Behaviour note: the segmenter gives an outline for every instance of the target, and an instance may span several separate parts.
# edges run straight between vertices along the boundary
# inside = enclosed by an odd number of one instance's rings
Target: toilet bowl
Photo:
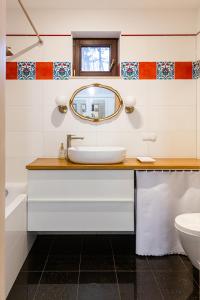
[[[183,248],[185,252],[188,256],[192,263],[196,268],[200,270],[200,213],[190,213],[188,214],[184,214],[180,215],[175,218],[175,227],[178,232],[179,238],[181,242]]]

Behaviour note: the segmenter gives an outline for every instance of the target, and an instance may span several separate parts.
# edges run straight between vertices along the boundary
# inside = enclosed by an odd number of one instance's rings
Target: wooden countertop
[[[200,159],[176,158],[168,158],[156,159],[156,162],[152,163],[140,163],[137,159],[133,158],[127,158],[123,163],[115,164],[103,164],[99,165],[89,164],[78,164],[70,162],[71,161],[62,160],[55,158],[39,158],[30,163],[25,167],[29,170],[159,170],[174,170],[200,170]]]

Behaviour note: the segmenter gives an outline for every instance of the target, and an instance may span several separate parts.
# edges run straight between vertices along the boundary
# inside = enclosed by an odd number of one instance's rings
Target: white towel
[[[179,241],[177,233],[174,226],[175,217],[179,214],[193,212],[200,212],[200,172],[181,171],[173,172],[152,171],[148,172],[142,171],[137,171],[136,174],[137,182],[136,215],[136,253],[140,255],[152,255],[159,256],[169,254],[184,254],[184,251]]]

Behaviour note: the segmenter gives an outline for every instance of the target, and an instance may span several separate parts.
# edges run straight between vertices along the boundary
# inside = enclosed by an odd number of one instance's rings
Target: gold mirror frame
[[[85,120],[93,122],[99,122],[103,121],[108,120],[116,116],[121,110],[123,106],[123,101],[118,91],[109,86],[103,85],[98,83],[94,83],[89,85],[83,86],[75,91],[70,99],[70,101],[69,103],[71,111],[77,116],[82,119]],[[106,89],[111,91],[118,97],[119,103],[119,107],[113,114],[108,116],[104,118],[100,118],[96,119],[95,118],[85,117],[77,112],[74,108],[73,104],[75,96],[81,91],[85,89],[89,88],[92,87],[97,87]]]

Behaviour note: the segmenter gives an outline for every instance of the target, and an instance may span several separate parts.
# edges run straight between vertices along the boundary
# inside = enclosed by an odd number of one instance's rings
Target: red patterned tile
[[[53,62],[36,62],[36,79],[44,80],[53,79]]]
[[[7,62],[6,65],[6,79],[9,80],[16,80],[17,78],[17,62]]]
[[[139,65],[139,79],[156,79],[156,62],[140,62]]]
[[[192,62],[175,62],[175,79],[192,79]]]

